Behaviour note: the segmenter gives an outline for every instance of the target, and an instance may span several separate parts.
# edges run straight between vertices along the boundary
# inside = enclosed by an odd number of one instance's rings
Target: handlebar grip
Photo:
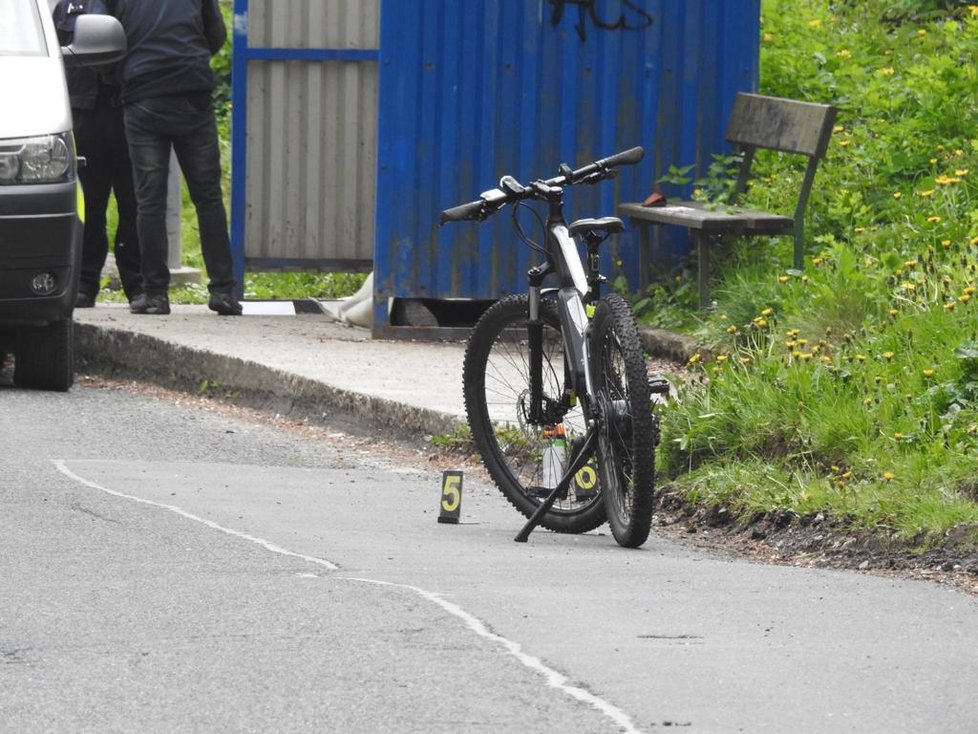
[[[622,151],[597,162],[602,166],[610,168],[625,165],[635,164],[642,160],[644,156],[644,148],[637,146],[628,150]]]
[[[439,223],[443,224],[450,222],[475,219],[481,219],[483,214],[485,202],[482,199],[441,211]]]

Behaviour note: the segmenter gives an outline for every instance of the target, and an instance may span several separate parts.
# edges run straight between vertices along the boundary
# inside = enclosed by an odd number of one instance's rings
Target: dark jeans
[[[127,297],[131,300],[142,291],[142,278],[140,270],[140,255],[136,223],[137,209],[129,151],[124,131],[122,109],[107,100],[99,100],[93,109],[73,109],[75,137],[79,155],[85,158],[86,164],[79,169],[79,176],[85,197],[85,218],[79,291],[93,297],[99,293],[102,272],[108,252],[108,243],[106,213],[110,194],[114,192],[117,205],[118,219],[114,239],[114,254],[122,286]]]
[[[214,112],[208,95],[174,95],[138,101],[125,106],[125,126],[132,160],[138,206],[137,224],[142,258],[142,273],[147,296],[167,295],[170,276],[167,261],[168,245],[165,222],[170,151],[174,150],[196,210],[203,258],[209,280],[210,293],[233,293],[235,285],[226,214],[221,191],[220,153]]]

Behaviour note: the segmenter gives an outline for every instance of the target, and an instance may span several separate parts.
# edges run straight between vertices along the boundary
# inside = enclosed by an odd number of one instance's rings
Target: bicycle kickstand
[[[560,495],[566,490],[573,478],[587,462],[590,450],[597,437],[597,431],[596,424],[592,423],[585,434],[584,440],[579,449],[574,455],[566,471],[551,492],[539,506],[515,538],[515,542],[526,543],[531,533],[539,524],[543,516],[550,510],[556,499]]]

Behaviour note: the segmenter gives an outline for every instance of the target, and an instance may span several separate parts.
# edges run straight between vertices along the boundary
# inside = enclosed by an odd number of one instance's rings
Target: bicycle
[[[563,211],[563,188],[573,185],[593,185],[617,175],[617,166],[638,163],[645,152],[638,146],[574,170],[562,163],[558,176],[524,185],[511,176],[503,176],[497,188],[483,192],[478,200],[442,211],[439,223],[486,219],[512,203],[514,228],[520,239],[543,256],[543,262],[529,269],[527,294],[505,297],[488,308],[474,326],[466,347],[463,374],[464,397],[469,427],[486,469],[509,502],[529,520],[514,540],[525,543],[536,525],[564,534],[592,531],[607,520],[619,546],[640,547],[648,537],[654,505],[654,449],[659,437],[658,421],[652,410],[652,394],[669,392],[666,380],[649,381],[641,343],[631,309],[619,294],[601,295],[599,244],[625,228],[617,217],[579,219],[567,226]],[[529,238],[518,221],[519,209],[531,200],[545,203],[548,213],[543,247]],[[582,240],[587,256],[582,260],[576,240]]]

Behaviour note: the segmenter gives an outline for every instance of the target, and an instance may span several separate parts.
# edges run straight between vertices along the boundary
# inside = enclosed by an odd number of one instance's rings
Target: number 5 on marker
[[[459,523],[463,476],[463,472],[456,470],[443,471],[440,510],[438,522],[455,524]]]

